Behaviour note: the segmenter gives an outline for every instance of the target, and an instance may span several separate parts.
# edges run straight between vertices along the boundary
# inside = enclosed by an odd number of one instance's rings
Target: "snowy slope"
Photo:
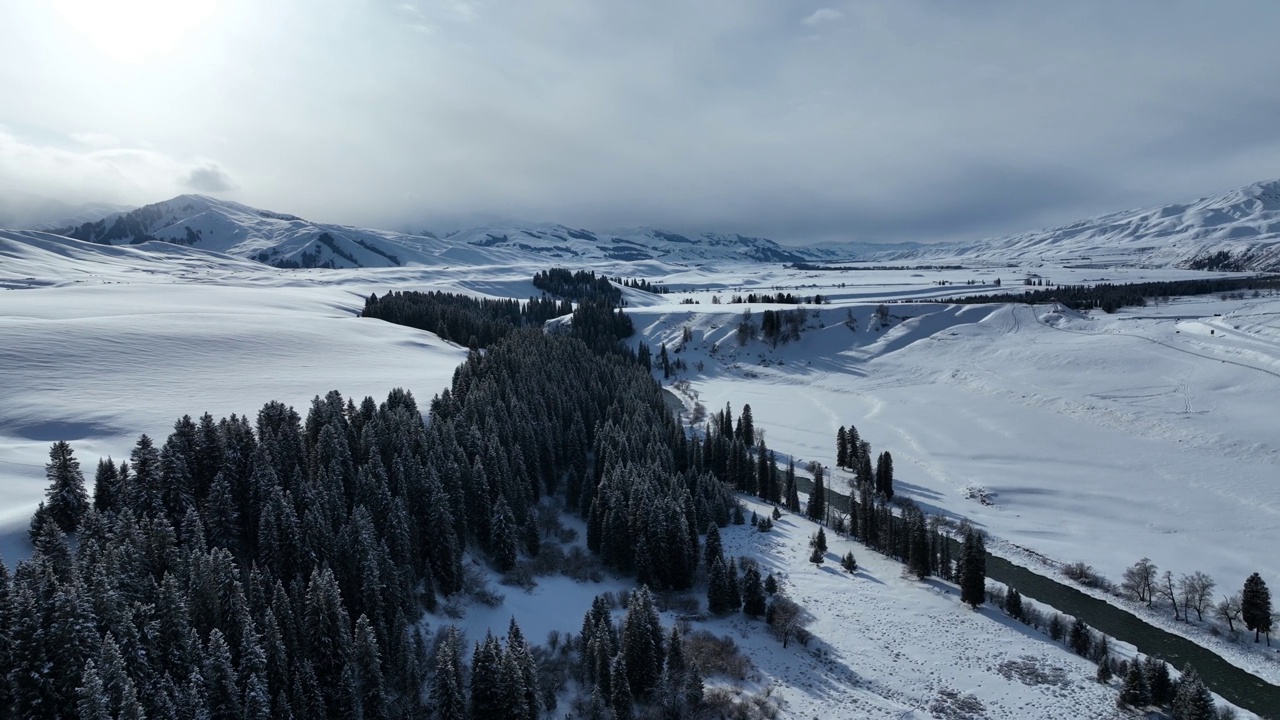
[[[414,265],[487,264],[511,259],[508,253],[483,251],[479,248],[459,249],[455,243],[443,243],[428,237],[336,225],[312,223],[296,216],[255,209],[238,203],[197,195],[184,195],[126,213],[115,214],[98,221],[60,230],[60,234],[95,243],[122,245],[157,240],[238,256],[280,267],[388,267]]]
[[[1232,264],[1221,269],[1280,270],[1280,180],[1256,183],[1218,196],[1156,208],[1118,212],[1055,228],[966,244],[948,243],[880,254],[881,259],[906,260],[968,259],[990,262],[1033,261],[1111,265],[1186,266],[1211,259],[1215,254],[1224,253]]]
[[[996,276],[1016,277],[1018,270],[803,272],[755,262],[718,262],[702,269],[643,259],[595,266],[596,271],[658,281],[681,291],[671,295],[627,294],[640,341],[666,345],[689,365],[676,392],[709,408],[750,403],[772,449],[832,466],[835,428],[853,423],[875,449],[893,452],[899,491],[931,511],[970,519],[993,535],[993,549],[1007,555],[1087,562],[1112,577],[1143,554],[1176,574],[1204,570],[1232,590],[1253,570],[1279,586],[1280,498],[1274,484],[1280,463],[1273,418],[1280,391],[1280,300],[1205,298],[1090,319],[1042,307],[891,304],[891,325],[877,331],[872,316],[877,303],[991,289]],[[427,334],[354,316],[365,296],[390,289],[438,289],[520,299],[536,293],[528,278],[547,264],[540,255],[509,265],[282,270],[234,256],[169,243],[105,246],[31,232],[0,234],[0,471],[0,523],[19,530],[42,495],[49,442],[67,438],[89,470],[97,456],[125,457],[141,431],[162,437],[182,413],[253,413],[270,398],[301,406],[332,388],[356,399],[404,386],[424,401],[444,387],[466,352]],[[858,555],[868,570],[855,579],[804,565],[803,522],[790,518],[774,535],[726,533],[726,547],[755,554],[786,579],[789,593],[818,610],[816,646],[787,652],[739,619],[713,622],[759,654],[760,671],[787,702],[787,717],[927,717],[945,690],[978,697],[990,717],[1054,717],[1054,699],[1070,698],[1088,717],[1107,717],[1110,692],[1089,684],[1088,666],[994,614],[965,611],[940,585],[903,580],[891,564]],[[744,305],[713,305],[710,298],[775,287],[829,298],[799,342],[771,348],[756,339],[739,348],[734,336]],[[526,627],[575,630],[595,587],[550,585],[528,597],[510,589],[508,605],[474,622],[501,627],[509,616],[553,612]],[[1184,270],[1092,270],[1038,269],[1061,283],[1141,281],[1195,276]],[[1001,675],[1001,664],[1027,656],[1064,672],[1064,686],[1029,686]],[[1251,656],[1238,661],[1271,680],[1280,679],[1280,663]],[[9,562],[24,550],[17,544],[2,547]],[[694,340],[676,353],[685,324]],[[754,305],[753,315],[793,307]]]

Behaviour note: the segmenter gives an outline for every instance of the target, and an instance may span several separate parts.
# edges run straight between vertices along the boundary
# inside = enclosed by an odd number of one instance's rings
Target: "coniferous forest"
[[[51,449],[49,497],[32,521],[33,554],[10,574],[0,569],[0,715],[27,718],[337,718],[462,717],[461,663],[449,664],[462,649],[427,640],[416,624],[422,614],[463,589],[465,550],[501,571],[540,552],[539,502],[552,495],[588,520],[588,543],[605,565],[659,590],[689,588],[699,559],[699,530],[728,523],[734,498],[722,482],[725,466],[705,459],[728,456],[686,437],[649,374],[625,353],[595,353],[579,339],[513,328],[458,366],[451,386],[431,401],[426,420],[411,393],[394,389],[382,403],[345,399],[335,391],[314,399],[305,418],[277,401],[266,404],[255,416],[181,418],[162,442],[141,435],[128,460],[99,462],[92,498],[87,495],[79,462],[65,442]],[[533,693],[534,672],[515,627],[501,656],[513,655],[520,677],[480,691]],[[650,693],[653,680],[647,674],[632,693]],[[525,702],[522,713],[503,716],[536,716],[537,708]]]

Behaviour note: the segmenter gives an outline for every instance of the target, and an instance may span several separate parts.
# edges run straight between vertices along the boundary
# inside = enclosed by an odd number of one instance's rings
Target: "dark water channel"
[[[1269,683],[1227,661],[1212,651],[1182,637],[1165,631],[1150,624],[1126,610],[1091,596],[1073,587],[989,553],[987,559],[987,577],[1015,588],[1037,604],[1080,619],[1099,632],[1135,646],[1140,653],[1162,658],[1177,670],[1190,662],[1210,689],[1232,703],[1266,718],[1280,718],[1280,686]],[[849,497],[828,490],[829,501],[836,509],[848,512]],[[813,485],[807,478],[797,478],[800,489],[807,492]],[[961,545],[953,540],[954,557],[959,557]]]

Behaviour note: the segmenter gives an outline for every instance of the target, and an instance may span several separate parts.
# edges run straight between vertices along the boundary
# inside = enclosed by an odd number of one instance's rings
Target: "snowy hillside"
[[[673,263],[700,264],[711,261],[782,263],[842,257],[848,252],[825,247],[809,250],[786,248],[768,239],[729,234],[686,235],[649,228],[601,232],[557,226],[494,226],[464,230],[440,237],[313,223],[292,215],[257,209],[238,203],[197,195],[184,195],[170,200],[58,230],[59,234],[94,243],[124,245],[156,240],[239,256],[282,268],[330,268],[506,264],[523,261],[572,263],[592,261],[633,261],[656,260]]]
[[[119,245],[158,240],[242,257],[284,268],[333,268],[509,264],[529,261],[564,264],[649,261],[698,266],[723,263],[791,264],[852,262],[1003,265],[1012,262],[1107,267],[1125,266],[1178,267],[1218,270],[1280,270],[1280,181],[1271,181],[1190,203],[1110,214],[1051,229],[967,243],[880,244],[849,241],[796,246],[734,233],[682,233],[647,227],[602,231],[547,224],[502,223],[438,234],[415,234],[310,222],[298,217],[198,195],[187,195],[55,231],[83,241]]]
[[[1158,267],[1203,267],[1209,269],[1280,270],[1280,180],[1253,184],[1244,188],[1189,203],[1107,214],[1061,227],[971,243],[947,243],[908,250],[883,253],[876,257],[887,260],[925,260],[958,259],[1001,263],[1013,261],[1108,265],[1142,265]]]
[[[310,222],[296,216],[256,209],[238,203],[197,195],[184,195],[126,213],[115,214],[98,221],[57,231],[61,234],[89,242],[114,245],[126,245],[155,240],[238,256],[283,268],[315,268],[389,267],[419,265],[489,264],[510,260],[510,253],[441,242],[428,237]]]
[[[1188,300],[1094,319],[1045,306],[954,306],[938,299],[992,289],[996,278],[1015,279],[1020,270],[811,272],[755,262],[718,263],[714,270],[643,260],[589,265],[599,273],[645,278],[678,289],[669,296],[626,291],[638,341],[667,347],[686,366],[665,383],[693,409],[750,403],[770,446],[782,455],[833,465],[835,429],[853,423],[876,450],[893,452],[899,493],[932,512],[969,520],[991,533],[993,551],[1027,563],[1085,561],[1110,578],[1143,554],[1176,573],[1204,570],[1228,592],[1253,570],[1280,584],[1280,567],[1266,549],[1280,542],[1272,484],[1280,458],[1269,419],[1280,396],[1280,335],[1275,297]],[[547,259],[508,248],[474,248],[528,259],[507,265],[288,270],[173,243],[106,246],[30,231],[0,235],[0,459],[0,523],[10,528],[2,550],[8,562],[29,552],[21,530],[42,495],[49,442],[67,439],[84,460],[126,456],[141,431],[162,438],[181,413],[251,413],[271,398],[299,407],[332,388],[354,399],[405,386],[423,402],[447,386],[466,351],[427,333],[355,316],[366,296],[392,289],[434,289],[493,297],[530,297],[532,273],[547,268]],[[726,533],[727,547],[751,555],[777,573],[793,596],[816,611],[814,647],[785,651],[742,619],[712,621],[710,630],[730,633],[755,656],[762,683],[784,701],[784,716],[913,717],[944,716],[946,702],[977,698],[989,717],[1065,717],[1054,703],[1068,697],[1092,717],[1107,717],[1114,693],[1091,683],[1088,665],[989,610],[977,614],[960,607],[945,586],[905,580],[891,563],[860,554],[865,570],[853,578],[805,564],[806,524],[787,518],[774,535]],[[735,331],[747,306],[711,302],[773,287],[831,301],[808,309],[801,338],[772,347],[760,338],[738,344]],[[547,596],[508,591],[507,604],[467,621],[501,627],[514,613],[526,627],[574,629],[591,595],[617,585],[612,580],[553,597],[562,625],[545,616]],[[1202,277],[1186,270],[1054,268],[1039,271],[1066,285]],[[1280,664],[1183,622],[1176,625],[1197,639],[1273,682]],[[1063,682],[1034,687],[1001,672],[1029,662]],[[755,304],[755,316],[795,306]],[[880,302],[891,303],[883,327],[874,311]],[[833,470],[835,487],[845,488],[849,474]]]

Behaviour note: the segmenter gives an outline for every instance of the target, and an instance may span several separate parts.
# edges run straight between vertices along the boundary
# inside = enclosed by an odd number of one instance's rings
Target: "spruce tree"
[[[634,716],[633,696],[631,688],[628,682],[628,678],[631,673],[625,654],[620,654],[614,658],[610,668],[611,682],[610,706],[613,712],[613,720],[632,720]]]
[[[771,595],[776,593],[778,590],[778,586],[776,578],[772,573],[768,573],[764,581],[764,588],[766,592]]]
[[[1109,684],[1113,676],[1111,668],[1110,656],[1103,655],[1098,664],[1095,679],[1101,684]]]
[[[893,480],[893,468],[892,455],[887,451],[883,451],[878,458],[875,471],[875,483],[877,492],[886,499],[892,499],[894,495]]]
[[[71,533],[76,531],[89,508],[89,500],[79,462],[75,457],[71,446],[66,441],[58,441],[53,444],[50,450],[50,460],[46,467],[46,476],[49,482],[46,492],[46,508],[50,517],[64,533]]]
[[[704,547],[704,560],[709,571],[714,561],[720,560],[722,563],[724,559],[721,539],[718,527],[714,523],[708,525]]]
[[[962,601],[975,609],[985,601],[985,589],[986,569],[985,546],[981,534],[970,529],[965,533],[960,565],[959,583]]]
[[[530,648],[513,616],[509,624],[503,670],[504,678],[513,673],[514,682],[505,681],[509,686],[506,691],[520,694],[517,705],[524,711],[527,720],[533,720],[537,717],[539,708],[537,666]]]
[[[1137,709],[1148,707],[1151,703],[1150,692],[1146,680],[1142,665],[1136,658],[1130,665],[1125,677],[1124,682],[1117,701],[1118,705],[1126,706]]]
[[[118,501],[120,490],[120,475],[118,469],[110,457],[99,461],[95,475],[93,499],[94,509],[99,513],[104,513],[114,510]]]
[[[450,626],[445,632],[436,654],[435,670],[431,688],[431,699],[439,720],[466,720],[467,716],[466,696],[462,684],[463,671],[460,653],[460,633],[456,627]]]
[[[713,559],[708,569],[708,609],[712,614],[721,615],[731,611],[732,596],[728,584],[728,572],[722,557]]]
[[[623,623],[621,638],[622,654],[625,658],[630,691],[634,697],[646,698],[656,686],[662,671],[664,660],[663,633],[661,622],[652,601],[651,594],[646,586],[642,586],[637,590],[631,593]]]
[[[806,511],[806,515],[809,519],[820,523],[825,520],[826,500],[826,494],[824,485],[823,470],[822,465],[815,465],[813,475],[813,486],[810,493]]]
[[[492,634],[488,633],[483,643],[477,643],[473,652],[471,669],[469,711],[472,718],[481,718],[498,717],[500,712],[501,646]]]
[[[836,436],[836,466],[844,468],[849,466],[846,428],[842,425],[838,430]]]
[[[743,613],[752,618],[759,618],[763,616],[767,607],[767,600],[759,570],[753,562],[746,568],[743,578]]]
[[[1255,572],[1246,580],[1241,597],[1241,617],[1247,629],[1255,631],[1255,643],[1259,641],[1259,634],[1267,634],[1267,644],[1270,645],[1270,634],[1272,630],[1272,609],[1270,592],[1259,573]]]
[[[1084,657],[1088,655],[1092,644],[1092,640],[1088,626],[1080,618],[1075,618],[1069,631],[1068,642],[1069,647],[1078,655]]]
[[[800,504],[796,479],[794,459],[789,461],[785,477],[786,506],[789,512],[796,513],[800,512]]]
[[[755,434],[754,423],[751,408],[749,404],[744,404],[741,415],[738,421],[737,435],[744,445],[749,448],[753,446],[755,442],[754,438]]]
[[[1188,664],[1183,669],[1181,679],[1177,687],[1176,693],[1171,702],[1172,715],[1174,720],[1215,720],[1217,713],[1216,707],[1211,693],[1200,678],[1192,666]]]
[[[1022,620],[1023,614],[1022,595],[1014,588],[1009,588],[1006,595],[1004,609],[1009,616],[1017,620]]]
[[[1143,661],[1142,669],[1149,692],[1151,705],[1166,706],[1173,698],[1175,689],[1169,671],[1168,665],[1161,659],[1149,656]]]

